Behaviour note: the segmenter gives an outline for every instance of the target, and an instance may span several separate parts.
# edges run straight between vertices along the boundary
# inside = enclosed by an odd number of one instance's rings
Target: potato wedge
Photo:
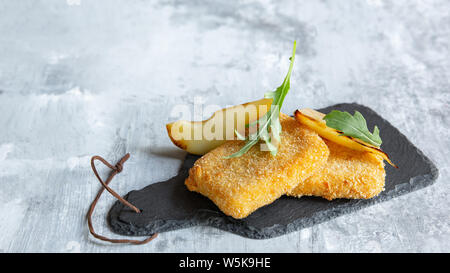
[[[389,159],[388,155],[379,148],[352,137],[342,135],[342,133],[335,129],[327,126],[324,120],[325,114],[314,110],[306,108],[306,109],[297,110],[294,114],[297,121],[311,129],[315,131],[322,137],[338,144],[354,150],[360,151],[364,151],[376,154],[380,156],[385,160],[391,165],[396,168],[399,168]]]
[[[209,119],[202,121],[186,121],[182,120],[167,124],[166,127],[170,138],[175,145],[184,150],[192,154],[203,155],[224,143],[228,140],[232,140],[236,139],[235,134],[236,129],[240,134],[245,135],[246,130],[245,125],[257,120],[265,114],[270,108],[273,99],[262,99],[260,100],[251,102],[216,111]]]

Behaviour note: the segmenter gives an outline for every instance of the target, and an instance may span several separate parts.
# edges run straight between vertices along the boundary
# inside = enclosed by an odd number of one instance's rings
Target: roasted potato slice
[[[273,99],[262,99],[260,100],[251,102],[219,110],[214,113],[211,118],[206,120],[197,122],[180,120],[166,125],[169,137],[176,146],[192,154],[203,155],[229,140],[235,139],[235,130],[244,135],[246,130],[244,125],[254,122],[264,115],[270,108]]]
[[[315,131],[322,137],[338,144],[354,150],[360,151],[364,151],[372,153],[379,155],[391,165],[398,168],[390,159],[387,154],[377,147],[364,142],[358,139],[351,137],[342,135],[342,132],[335,129],[327,126],[325,120],[322,119],[326,116],[322,113],[315,110],[306,108],[307,109],[296,110],[295,114],[295,119],[302,124]]]

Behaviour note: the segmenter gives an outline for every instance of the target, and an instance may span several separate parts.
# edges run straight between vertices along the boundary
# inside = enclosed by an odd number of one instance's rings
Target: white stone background
[[[81,0],[11,1],[1,0],[0,8],[0,252],[235,252],[448,252],[450,248],[449,156],[450,132],[450,2],[446,0],[424,1],[399,0],[293,1],[157,1]],[[143,246],[116,245],[100,242],[89,236],[85,216],[89,205],[100,186],[90,170],[89,158],[97,153],[114,162],[127,151],[133,155],[123,172],[111,184],[121,194],[176,175],[184,153],[170,143],[164,124],[177,118],[169,116],[177,104],[192,105],[195,95],[205,103],[225,106],[254,100],[280,84],[287,70],[293,39],[298,41],[297,59],[292,77],[292,87],[282,111],[290,113],[299,107],[318,108],[341,102],[357,102],[369,106],[384,116],[437,164],[441,176],[433,186],[285,236],[267,240],[250,240],[209,227],[197,227],[160,234],[155,241]],[[105,222],[106,212],[115,200],[110,196],[104,195],[95,214],[94,223],[100,233],[115,237]]]

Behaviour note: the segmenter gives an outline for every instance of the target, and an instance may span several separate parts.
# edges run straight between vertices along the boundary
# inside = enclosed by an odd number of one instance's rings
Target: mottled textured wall
[[[32,1],[1,1],[0,4],[0,186],[0,251],[85,251],[89,252],[230,251],[320,252],[335,251],[450,251],[450,204],[448,200],[450,167],[450,2],[446,0],[426,1],[395,0],[299,1],[101,1],[75,0]],[[195,97],[207,104],[230,105],[260,98],[263,93],[279,85],[286,72],[293,39],[299,42],[297,59],[292,77],[292,87],[282,111],[289,113],[298,107],[322,107],[341,102],[356,102],[367,105],[383,115],[404,133],[436,163],[440,170],[440,180],[431,187],[323,224],[278,238],[260,241],[246,239],[207,227],[199,227],[162,234],[154,242],[144,246],[113,246],[95,241],[88,234],[84,215],[99,186],[90,171],[89,158],[96,153],[112,160],[127,152],[132,154],[131,162],[112,186],[121,194],[170,177],[176,173],[184,153],[171,145],[163,124],[177,118],[168,116],[176,105],[193,103]],[[110,235],[104,216],[114,199],[104,196],[94,220],[99,232]]]

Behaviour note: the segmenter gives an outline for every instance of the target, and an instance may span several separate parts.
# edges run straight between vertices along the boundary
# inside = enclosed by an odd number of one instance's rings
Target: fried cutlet
[[[297,197],[306,196],[317,196],[332,200],[337,198],[358,199],[369,199],[377,195],[384,190],[385,180],[385,174],[383,158],[372,153],[355,151],[327,140],[325,140],[330,152],[327,162],[320,170],[300,184],[292,191],[288,195]]]
[[[293,189],[301,182],[309,177],[326,163],[329,151],[324,141],[313,131],[302,125],[287,115],[280,114],[280,120],[282,127],[281,141],[277,155],[273,156],[268,151],[261,151],[259,144],[254,146],[241,157],[225,159],[225,157],[237,152],[244,145],[244,141],[230,141],[209,152],[197,161],[190,171],[185,183],[189,190],[198,192],[212,200],[225,214],[237,219],[244,218],[259,208],[272,202]]]

